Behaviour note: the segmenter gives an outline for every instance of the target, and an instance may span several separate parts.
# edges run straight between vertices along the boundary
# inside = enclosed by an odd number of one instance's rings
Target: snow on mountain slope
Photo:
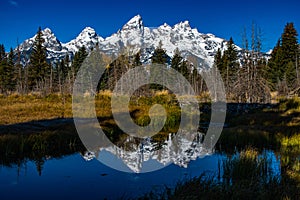
[[[42,31],[42,37],[44,40],[44,47],[46,47],[47,51],[47,59],[51,60],[56,59],[60,59],[64,57],[68,52],[67,50],[63,49],[61,42],[57,39],[53,32],[48,28],[47,28],[43,30]],[[26,40],[22,43],[19,46],[19,50],[21,54],[21,62],[24,66],[29,60],[30,54],[32,50],[32,47],[34,43],[36,36],[36,35]],[[16,53],[18,48],[16,48],[15,51]]]
[[[176,135],[170,133],[161,146],[157,142],[153,142],[150,138],[146,138],[142,141],[138,142],[131,137],[128,137],[122,144],[127,147],[125,148],[115,146],[101,147],[93,152],[86,152],[83,156],[86,161],[89,161],[94,158],[97,158],[97,155],[101,155],[102,150],[103,151],[109,152],[113,155],[122,160],[122,161],[131,171],[136,173],[145,172],[145,163],[148,161],[156,162],[160,166],[165,166],[172,163],[181,167],[188,167],[188,165],[192,160],[196,160],[197,158],[206,156],[211,154],[212,152],[204,148],[201,142],[201,138],[203,137],[203,133],[195,133],[193,134],[185,132],[181,132],[183,133]]]
[[[131,19],[118,31],[105,39],[98,35],[94,29],[90,27],[86,27],[76,38],[64,44],[59,41],[51,31],[51,30],[47,28],[43,30],[43,38],[46,40],[44,44],[48,51],[47,56],[48,59],[53,62],[63,58],[66,54],[73,56],[80,47],[85,46],[89,51],[98,44],[100,49],[104,52],[111,55],[117,55],[124,52],[124,48],[131,53],[135,53],[140,50],[142,54],[142,59],[145,63],[149,62],[151,56],[155,49],[161,41],[162,45],[169,57],[172,57],[176,48],[179,49],[184,57],[191,55],[207,62],[208,66],[212,66],[214,55],[219,47],[223,52],[226,48],[226,40],[217,37],[212,34],[206,34],[200,33],[196,28],[192,28],[187,20],[174,25],[173,27],[165,23],[157,28],[153,28],[145,27],[142,19],[139,14]],[[35,36],[25,41],[19,46],[23,56],[24,64],[28,61],[28,55],[31,51]]]
[[[76,38],[65,44],[62,44],[63,47],[68,51],[74,53],[79,50],[80,47],[84,46],[88,49],[91,49],[95,47],[98,43],[103,41],[103,38],[97,35],[97,34],[94,29],[90,27],[87,27],[82,30],[82,31]]]
[[[49,28],[45,28],[47,29],[42,30],[42,34],[43,34],[42,38],[44,39],[44,46],[48,49],[46,50],[56,51],[60,51],[62,50],[62,46],[60,42],[52,32]],[[34,43],[36,36],[35,34],[35,36],[31,38],[26,40],[19,46],[19,50],[22,51],[29,51]]]

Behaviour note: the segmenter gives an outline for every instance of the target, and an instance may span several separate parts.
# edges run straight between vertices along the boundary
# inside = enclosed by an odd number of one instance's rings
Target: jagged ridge
[[[172,57],[175,49],[178,48],[182,53],[184,57],[191,55],[198,57],[200,59],[205,60],[209,67],[213,62],[213,58],[218,48],[222,50],[226,50],[226,40],[215,36],[212,34],[207,34],[199,33],[197,29],[191,27],[188,21],[180,22],[172,27],[165,23],[157,28],[153,28],[145,27],[142,19],[139,14],[131,19],[118,31],[105,39],[98,35],[94,29],[90,27],[86,27],[76,38],[66,43],[61,43],[49,28],[43,29],[43,38],[46,40],[44,44],[47,49],[47,58],[52,62],[58,61],[68,54],[72,57],[81,46],[85,46],[89,50],[93,49],[97,43],[102,51],[110,55],[114,54],[118,55],[125,47],[129,48],[133,53],[141,50],[143,62],[147,63],[154,50],[158,45],[161,40],[163,47],[168,55],[168,56]],[[29,56],[34,40],[36,36],[26,40],[20,45],[20,49],[22,57],[22,63],[24,64],[29,61]]]

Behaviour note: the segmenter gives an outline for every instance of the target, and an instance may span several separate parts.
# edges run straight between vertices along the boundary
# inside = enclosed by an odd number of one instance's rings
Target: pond
[[[128,139],[123,144],[127,147],[103,147],[93,152],[83,151],[81,150],[65,151],[60,154],[56,152],[42,151],[38,154],[20,157],[10,157],[9,161],[4,162],[5,158],[2,155],[0,171],[0,199],[61,199],[65,198],[72,199],[102,199],[135,198],[151,191],[161,191],[167,187],[175,187],[176,183],[198,176],[205,172],[207,174],[217,174],[220,168],[220,162],[228,157],[226,154],[218,152],[208,152],[203,149],[201,145],[201,133],[196,134],[191,134],[195,137],[186,136],[172,140],[173,134],[169,134],[163,141],[155,142],[148,139],[139,142]],[[262,151],[271,161],[273,170],[280,173],[280,162],[272,151]]]

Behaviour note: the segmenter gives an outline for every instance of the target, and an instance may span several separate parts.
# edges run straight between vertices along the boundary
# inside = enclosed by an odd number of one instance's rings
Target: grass
[[[45,97],[42,97],[37,94],[21,95],[14,95],[6,96],[0,95],[0,125],[20,123],[39,120],[58,118],[68,118],[72,117],[72,98],[70,95],[62,96],[58,94],[52,94]],[[145,118],[148,113],[151,106],[155,104],[161,104],[168,110],[170,110],[169,115],[176,112],[176,116],[180,110],[176,102],[175,96],[166,94],[166,92],[159,92],[151,98],[141,97],[134,101],[132,100],[128,106],[118,112],[134,112],[138,125],[140,118]],[[104,91],[96,95],[95,100],[95,109],[98,117],[112,117],[111,108],[111,93],[108,91]]]
[[[4,96],[0,96],[0,125],[4,125],[11,124],[33,121],[48,119],[60,118],[65,117],[72,117],[71,106],[71,96],[66,96],[66,103],[64,104],[60,95],[56,94],[49,95],[45,97],[41,97],[35,94],[31,94],[29,95],[25,95],[21,96],[17,95],[11,95],[6,97]]]
[[[282,146],[291,146],[287,144],[293,143],[299,146],[298,144],[300,131],[300,98],[294,98],[292,99],[281,99],[277,105],[266,109],[259,109],[248,113],[236,114],[229,113],[227,116],[226,122],[229,126],[224,128],[220,139],[219,144],[225,151],[227,146],[241,148],[250,145],[259,148],[269,148],[277,151]],[[297,148],[294,146],[290,148]]]
[[[221,176],[215,175],[202,174],[201,176],[193,178],[189,180],[177,183],[176,187],[173,189],[167,187],[159,192],[153,191],[138,199],[169,199],[173,200],[182,199],[207,199],[211,200],[218,199],[270,199],[274,200],[278,199],[297,199],[299,194],[299,188],[295,187],[294,183],[286,180],[274,174],[270,166],[271,162],[266,155],[260,156],[258,151],[252,148],[246,148],[239,153],[232,157],[228,157],[222,161],[223,173]]]

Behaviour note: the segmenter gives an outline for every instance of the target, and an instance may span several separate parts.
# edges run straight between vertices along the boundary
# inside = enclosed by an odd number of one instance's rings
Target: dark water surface
[[[46,160],[43,166],[42,173],[39,175],[35,162],[27,161],[19,167],[14,165],[10,167],[1,166],[0,171],[0,199],[64,199],[102,199],[131,198],[140,196],[152,190],[161,191],[165,186],[172,187],[179,181],[185,180],[200,175],[204,172],[214,172],[218,171],[218,161],[224,159],[225,155],[218,154],[208,155],[190,162],[187,168],[172,164],[157,171],[146,173],[129,173],[118,171],[104,165],[96,159],[87,161],[78,153],[58,159],[50,159]],[[272,158],[273,162],[273,167],[278,170],[279,163],[272,152],[268,152],[268,156]]]

